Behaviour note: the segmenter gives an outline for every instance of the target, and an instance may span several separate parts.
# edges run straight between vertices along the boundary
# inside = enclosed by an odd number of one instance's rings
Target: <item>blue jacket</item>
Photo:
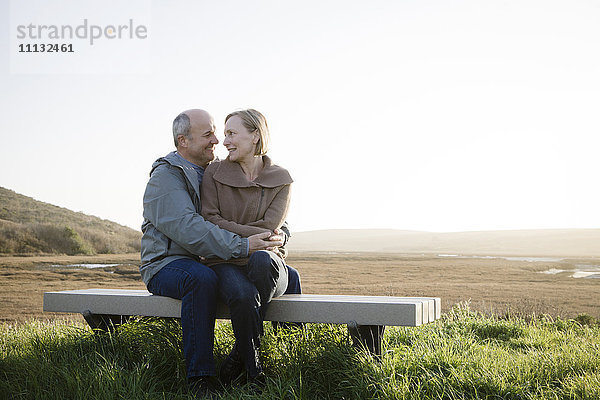
[[[146,286],[155,274],[166,265],[176,259],[187,258],[199,260],[199,256],[207,258],[217,257],[225,260],[248,256],[248,240],[223,229],[212,223],[207,221],[200,215],[201,207],[198,174],[192,167],[186,164],[173,152],[157,160],[153,165],[143,199],[143,218],[141,248],[141,260],[140,273]]]

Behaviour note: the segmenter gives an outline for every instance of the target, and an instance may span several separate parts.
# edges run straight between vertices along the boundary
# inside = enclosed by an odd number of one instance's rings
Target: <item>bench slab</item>
[[[323,323],[346,324],[354,326],[368,325],[385,326],[417,326],[439,319],[441,315],[441,303],[440,298],[369,296],[327,295],[302,294],[298,295],[285,295],[273,299],[264,320],[312,323]],[[166,297],[154,295],[145,290],[101,289],[88,289],[44,293],[44,311],[56,312],[89,313],[99,315],[150,316],[180,318],[181,301]],[[217,311],[217,319],[229,319],[229,312],[226,306],[219,304]]]

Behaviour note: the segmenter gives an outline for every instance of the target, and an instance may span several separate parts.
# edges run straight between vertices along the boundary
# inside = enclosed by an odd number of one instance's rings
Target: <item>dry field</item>
[[[570,258],[557,262],[535,262],[494,259],[439,257],[435,255],[358,253],[329,254],[321,253],[297,253],[289,258],[288,263],[300,270],[304,293],[337,294],[350,294],[441,297],[444,311],[459,302],[470,301],[472,309],[502,314],[508,311],[525,315],[538,314],[549,314],[553,316],[573,317],[584,312],[600,319],[600,279],[572,278],[569,272],[550,274],[540,273],[551,269],[572,270],[578,265],[600,265],[600,258]],[[42,313],[43,292],[47,291],[92,288],[121,288],[144,289],[138,273],[139,254],[124,255],[0,257],[0,322],[24,321],[29,319],[80,318],[80,316]],[[94,269],[66,266],[81,263],[110,263],[118,266]]]
[[[299,268],[306,293],[414,296],[441,297],[443,310],[447,310],[455,304],[461,302],[470,302],[471,308],[488,313],[504,314],[508,311],[525,315],[538,314],[549,314],[553,316],[574,317],[583,312],[600,318],[600,279],[572,278],[569,272],[553,274],[541,273],[552,269],[571,270],[582,264],[600,266],[600,258],[571,258],[556,262],[509,261],[504,259],[439,257],[437,255],[356,253],[336,254],[306,254],[290,257],[288,264]]]

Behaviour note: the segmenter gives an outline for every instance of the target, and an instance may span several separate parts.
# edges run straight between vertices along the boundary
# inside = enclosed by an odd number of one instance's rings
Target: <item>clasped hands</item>
[[[253,253],[260,250],[264,250],[275,251],[277,248],[282,246],[284,242],[283,233],[281,229],[277,229],[273,232],[267,231],[257,234],[248,237],[249,243],[249,254]]]

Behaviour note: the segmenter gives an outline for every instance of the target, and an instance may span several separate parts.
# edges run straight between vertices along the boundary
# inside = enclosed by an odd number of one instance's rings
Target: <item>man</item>
[[[174,120],[173,127],[174,142],[177,150],[158,160],[153,164],[144,196],[144,222],[142,226],[141,264],[140,271],[144,282],[151,293],[182,300],[181,320],[183,331],[183,344],[189,388],[199,394],[210,392],[214,390],[210,377],[216,375],[213,351],[215,315],[218,292],[218,279],[212,269],[202,264],[202,258],[216,257],[226,260],[233,258],[245,257],[258,250],[271,249],[284,245],[282,236],[267,232],[244,238],[224,230],[200,217],[200,186],[204,169],[214,158],[214,146],[219,143],[215,135],[215,124],[209,113],[203,110],[195,109],[183,112]],[[290,282],[287,293],[300,293],[300,284],[297,272],[290,268]]]

